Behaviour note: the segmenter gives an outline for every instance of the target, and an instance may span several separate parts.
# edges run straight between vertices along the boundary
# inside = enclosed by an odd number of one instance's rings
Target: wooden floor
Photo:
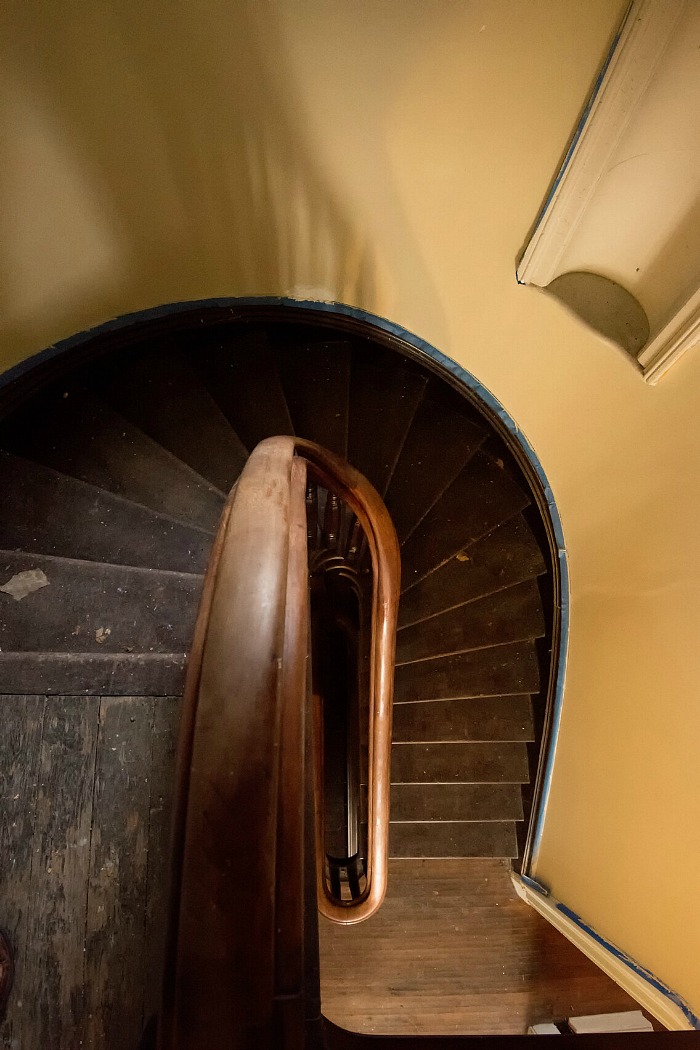
[[[514,893],[506,860],[459,860],[391,861],[387,899],[375,917],[358,926],[340,927],[321,919],[322,1010],[329,1019],[349,1030],[375,1034],[524,1034],[529,1024],[562,1019],[573,1015],[639,1009],[639,1005]]]
[[[2,1050],[136,1050],[144,1021],[156,1008],[160,980],[168,831],[178,704],[174,698],[0,696],[0,927],[7,931],[16,951],[17,979],[0,1033]],[[527,1023],[576,1013],[635,1008],[630,999],[524,904],[515,899],[504,863],[496,861],[396,861],[391,866],[389,895],[379,914],[360,928],[321,927],[324,1013],[345,1027],[363,1031],[405,1033],[523,1032]]]

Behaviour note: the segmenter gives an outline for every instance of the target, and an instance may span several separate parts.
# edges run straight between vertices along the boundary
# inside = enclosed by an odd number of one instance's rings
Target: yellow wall
[[[571,643],[560,748],[537,874],[554,894],[700,1009],[700,886],[698,746],[700,742],[700,354],[692,352],[658,388],[647,388],[622,353],[587,330],[547,295],[515,284],[513,266],[626,0],[235,0],[25,0],[0,5],[0,297],[2,362],[5,367],[55,340],[115,315],[165,302],[222,295],[279,294],[344,301],[388,317],[433,343],[468,368],[503,402],[535,446],[552,484],[563,518],[572,574]]]

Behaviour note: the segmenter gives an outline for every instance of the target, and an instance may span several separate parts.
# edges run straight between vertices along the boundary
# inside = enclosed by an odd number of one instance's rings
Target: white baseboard
[[[613,946],[607,944],[591,930],[575,919],[572,912],[550,895],[540,892],[516,873],[512,873],[512,881],[519,896],[540,914],[640,1004],[640,1006],[670,1030],[694,1030],[700,1027],[700,1021],[680,997],[651,974]]]

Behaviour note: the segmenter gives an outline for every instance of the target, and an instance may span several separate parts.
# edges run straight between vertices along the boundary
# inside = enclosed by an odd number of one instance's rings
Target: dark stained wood
[[[190,361],[203,377],[210,393],[247,449],[251,452],[259,442],[267,437],[294,433],[293,427],[279,377],[276,361],[264,331],[242,332],[233,340],[225,335],[190,356]]]
[[[188,651],[191,640],[197,605],[203,581],[202,576],[5,551],[0,551],[0,584],[23,571],[38,570],[45,574],[47,585],[18,601],[9,594],[0,592],[0,651],[30,651],[38,645],[45,651],[112,653],[167,653]]]
[[[143,1025],[143,991],[145,979],[145,945],[149,816],[150,805],[149,778],[154,700],[146,697],[136,698],[103,698],[100,711],[100,730],[95,773],[93,823],[85,937],[85,1045],[113,1050],[132,1050],[137,1045]]]
[[[0,522],[0,549],[18,549],[58,556],[196,573],[204,572],[212,539],[209,533],[160,514],[101,489],[6,453],[0,453],[0,487],[5,495]]]
[[[391,861],[387,897],[380,912],[369,922],[353,927],[340,927],[321,920],[322,1001],[324,1014],[339,1025],[358,1032],[411,1036],[508,1033],[524,1034],[529,1024],[583,1014],[638,1009],[638,1004],[534,911],[517,898],[510,879],[508,862],[496,860],[455,860]],[[642,1039],[623,1040],[619,1049],[655,1045],[651,1035]],[[353,981],[351,975],[365,972],[371,959],[371,980]],[[584,1047],[585,1036],[572,1037],[572,1048]],[[529,1037],[524,1046],[537,1046],[535,1037]]]
[[[516,693],[536,693],[539,688],[539,672],[534,648],[530,642],[515,642],[396,667],[394,702],[399,703],[428,700],[450,699]]]
[[[385,493],[428,380],[397,356],[380,352],[376,346],[364,342],[354,344],[352,357],[348,446],[348,459],[371,483],[381,495]]]
[[[541,551],[533,534],[522,515],[518,515],[494,530],[467,550],[458,552],[441,567],[402,595],[399,612],[399,626],[404,627],[446,610],[542,574],[546,569]]]
[[[29,938],[31,926],[31,880],[33,857],[36,798],[45,698],[36,696],[7,696],[0,698],[0,875],[0,926],[7,934],[15,953],[15,976],[6,1014],[0,1021],[0,1042],[3,1047],[12,1048],[32,1045],[23,1037],[27,1026],[32,1024],[34,988],[30,988],[25,979],[26,964],[32,948]]]
[[[514,822],[484,821],[419,822],[390,823],[390,858],[441,858],[488,857],[513,858],[517,856],[517,844]]]
[[[460,396],[444,384],[430,380],[423,398],[419,404],[386,493],[386,504],[394,522],[400,541],[404,541],[443,493],[451,484],[474,454],[485,437],[485,431],[474,419],[473,414]]]
[[[399,631],[397,636],[396,657],[397,664],[508,642],[534,639],[543,636],[545,628],[541,600],[536,580],[529,580],[453,609]]]
[[[522,801],[519,784],[394,784],[391,790],[391,818],[393,822],[410,820],[417,821],[451,820],[466,821],[516,821],[523,818]]]
[[[506,695],[454,700],[423,702],[397,705],[394,711],[392,738],[396,742],[431,741],[490,741],[495,740],[528,741],[533,739],[532,713],[530,697],[526,695]]]
[[[26,693],[102,695],[169,695],[181,692],[184,681],[186,653],[108,654],[83,653],[1,652],[0,657],[0,692]]]
[[[101,397],[121,413],[138,425],[142,430],[219,489],[221,493],[227,493],[240,473],[247,458],[247,450],[208,391],[199,375],[189,366],[181,353],[174,348],[156,350],[128,363],[121,359],[113,366],[103,365],[94,374],[92,381]]]
[[[392,783],[504,783],[524,783],[528,781],[527,745],[520,742],[467,742],[461,743],[395,744],[392,749],[392,763],[391,767]]]
[[[211,531],[215,530],[223,505],[223,495],[191,468],[148,436],[139,428],[89,392],[76,388],[59,388],[30,405],[21,415],[3,424],[0,445],[8,450],[157,511]]]
[[[513,517],[529,505],[529,498],[521,487],[506,474],[494,461],[482,454],[476,453],[405,542],[402,549],[403,589],[408,588],[505,521]]]
[[[350,377],[350,343],[344,340],[338,341],[309,341],[300,346],[291,345],[277,349],[277,362],[285,396],[296,435],[319,444],[338,455],[346,458],[347,448]]]

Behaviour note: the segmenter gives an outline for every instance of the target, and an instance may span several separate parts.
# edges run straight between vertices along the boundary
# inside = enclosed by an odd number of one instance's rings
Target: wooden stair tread
[[[280,380],[277,363],[264,331],[252,331],[239,336],[234,343],[224,334],[190,356],[191,364],[202,376],[210,393],[242,442],[250,452],[266,437],[295,433]]]
[[[223,494],[227,494],[240,473],[247,459],[247,450],[198,375],[176,349],[168,350],[159,349],[126,364],[121,360],[111,367],[103,366],[93,380],[97,393],[114,408],[136,424],[146,433],[205,478]]]
[[[529,505],[529,498],[522,488],[505,473],[493,459],[477,452],[407,539],[402,548],[402,590],[407,589],[507,520],[514,517]]]
[[[539,688],[539,672],[533,644],[527,642],[516,642],[418,662],[397,667],[395,675],[394,700],[396,704],[419,701],[456,699],[460,698],[537,692]]]
[[[517,858],[517,846],[515,826],[514,822],[433,822],[391,823],[389,835],[389,858],[430,858],[489,857]]]
[[[399,628],[411,625],[464,603],[469,602],[544,573],[546,569],[543,557],[536,540],[523,516],[519,515],[502,524],[466,550],[461,550],[438,569],[402,594],[399,610]]]
[[[421,743],[405,743],[392,745],[391,768],[391,784],[406,783],[476,783],[480,784],[497,783],[527,783],[529,778],[527,751],[526,744],[522,742],[497,742]]]
[[[196,573],[205,571],[212,539],[210,534],[91,485],[7,453],[0,452],[0,486],[6,495],[0,522],[0,549],[18,549],[30,552],[86,560]]]
[[[498,644],[538,638],[544,634],[544,618],[537,580],[528,580],[473,602],[465,604],[399,631],[397,635],[396,654],[397,665],[432,657]]]
[[[351,378],[348,446],[348,459],[374,486],[380,494],[384,495],[402,451],[410,427],[427,384],[426,379],[394,355],[380,355],[374,346],[357,342],[353,349]]]
[[[157,511],[212,531],[216,529],[224,503],[223,495],[204,478],[132,423],[87,390],[59,387],[2,426],[2,444],[7,450]]]
[[[404,541],[459,474],[484,440],[486,431],[474,419],[474,415],[459,395],[445,385],[430,381],[418,406],[386,493],[386,505],[394,522],[399,540]]]
[[[492,696],[470,699],[424,702],[397,705],[394,710],[392,737],[394,742],[459,741],[530,741],[534,739],[530,696],[513,694],[505,696]]]
[[[190,647],[198,601],[203,582],[203,576],[0,550],[0,587],[13,575],[32,570],[42,571],[48,583],[20,600],[0,591],[0,651],[27,651],[100,652],[167,653],[187,651]]]
[[[162,696],[181,695],[184,684],[186,653],[107,653],[0,652],[0,694]]]
[[[277,348],[276,355],[281,382],[295,432],[299,436],[314,441],[344,458],[347,454],[351,348],[348,340],[307,340],[303,344]]]
[[[405,783],[391,785],[390,818],[392,823],[410,821],[518,821],[523,819],[522,797],[519,784],[513,783],[466,784],[416,784]]]

